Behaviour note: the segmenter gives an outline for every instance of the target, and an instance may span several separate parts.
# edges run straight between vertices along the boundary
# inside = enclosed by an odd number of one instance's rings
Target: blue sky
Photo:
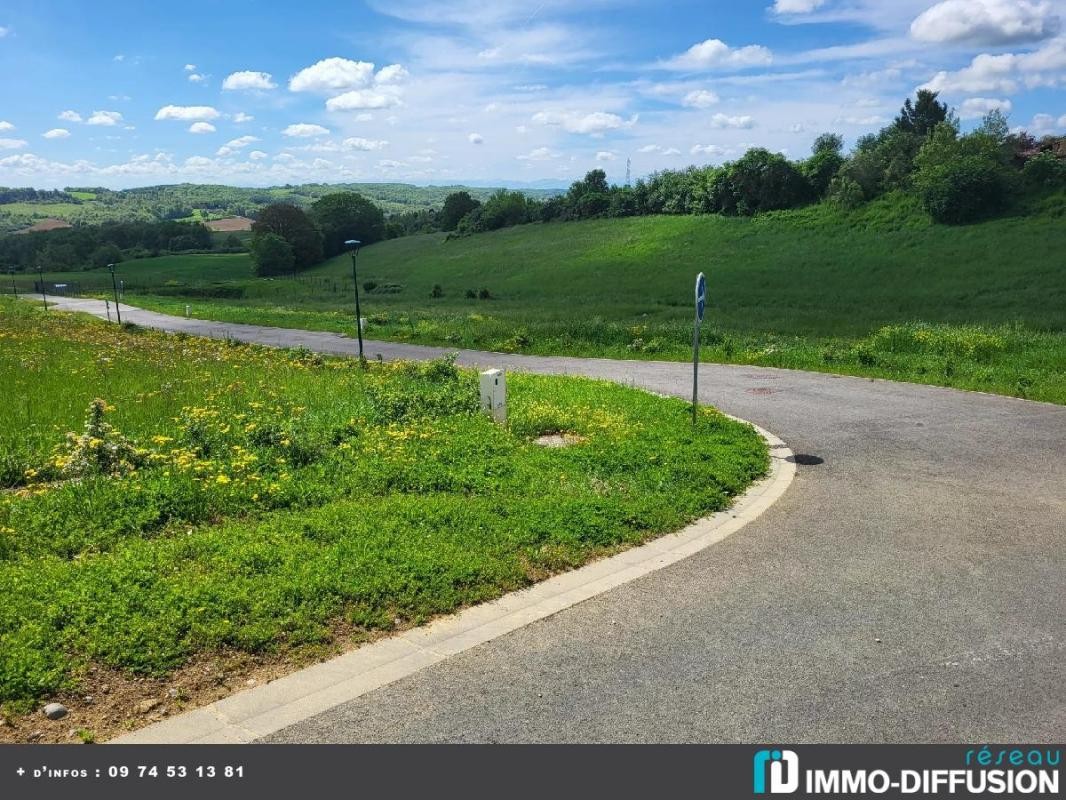
[[[620,183],[630,157],[634,177],[662,168],[727,161],[756,144],[800,158],[823,130],[841,132],[849,143],[889,122],[904,98],[923,85],[938,89],[969,126],[991,107],[1007,110],[1012,124],[1038,134],[1066,132],[1066,0],[763,0],[759,2],[640,2],[636,0],[494,0],[490,2],[403,0],[273,2],[237,0],[217,4],[4,0],[0,19],[0,185],[50,187],[94,185],[122,187],[186,181],[257,185],[319,181],[493,182],[546,181],[564,184],[599,166]]]

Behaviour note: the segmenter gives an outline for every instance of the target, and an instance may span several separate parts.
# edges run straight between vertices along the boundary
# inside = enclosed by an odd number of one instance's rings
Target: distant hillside
[[[179,184],[120,190],[86,187],[71,187],[61,191],[0,188],[0,234],[28,228],[45,219],[59,220],[75,225],[96,224],[111,221],[136,221],[198,219],[205,221],[230,217],[254,217],[259,209],[272,202],[287,201],[305,207],[321,196],[338,191],[356,191],[378,203],[387,214],[441,207],[447,194],[463,189],[482,201],[496,189],[487,187],[441,186],[418,186],[394,183],[355,183],[350,184],[309,184],[261,188],[248,188],[202,184]],[[554,194],[554,190],[529,188],[522,191],[531,196],[544,197]]]

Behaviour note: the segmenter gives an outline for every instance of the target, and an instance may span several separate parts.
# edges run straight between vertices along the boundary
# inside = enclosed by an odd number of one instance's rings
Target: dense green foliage
[[[612,384],[568,378],[510,375],[509,426],[500,427],[478,412],[476,375],[448,362],[357,366],[357,362],[141,331],[39,310],[0,300],[0,382],[13,393],[0,412],[0,480],[7,488],[0,500],[0,701],[17,710],[58,691],[75,689],[85,669],[97,665],[150,675],[164,675],[197,654],[236,650],[257,653],[320,647],[341,625],[360,631],[390,629],[487,599],[723,508],[768,467],[766,445],[752,429],[706,408],[694,430],[686,404]],[[531,440],[547,432],[571,432],[578,442],[564,450],[540,447]]]
[[[326,258],[344,252],[346,240],[358,240],[365,246],[386,238],[385,218],[381,209],[369,200],[354,192],[337,192],[318,199],[311,206],[310,215],[323,235],[323,248]]]
[[[296,206],[286,203],[276,203],[263,208],[253,226],[253,239],[266,234],[276,235],[288,243],[292,251],[294,268],[298,270],[307,269],[323,260],[323,236],[321,231],[307,213]]]
[[[474,199],[466,190],[450,194],[446,197],[439,216],[440,229],[444,231],[454,231],[462,218],[480,206],[480,201]]]
[[[256,235],[253,239],[250,250],[254,274],[261,277],[293,273],[295,261],[292,245],[279,235],[267,231]]]

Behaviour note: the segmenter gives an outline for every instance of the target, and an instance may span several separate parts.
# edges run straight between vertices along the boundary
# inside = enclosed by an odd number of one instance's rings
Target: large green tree
[[[384,239],[386,235],[385,219],[382,210],[370,200],[355,192],[337,192],[318,199],[311,205],[311,214],[322,233],[324,250],[327,257],[337,255],[345,250],[344,242],[351,239],[359,240],[364,246]]]
[[[907,98],[894,124],[901,130],[921,136],[925,136],[932,132],[940,122],[952,121],[947,104],[938,101],[938,93],[921,88],[917,93],[915,101]]]
[[[465,191],[458,191],[450,194],[445,198],[439,219],[441,229],[445,231],[454,231],[462,218],[482,204]]]
[[[295,269],[300,270],[305,269],[323,260],[323,236],[311,218],[301,209],[288,203],[275,203],[262,208],[252,228],[255,235],[271,233],[283,238],[292,247]]]
[[[261,277],[288,273],[292,271],[294,264],[294,254],[291,245],[279,235],[272,233],[259,233],[253,239],[250,249],[254,274]]]

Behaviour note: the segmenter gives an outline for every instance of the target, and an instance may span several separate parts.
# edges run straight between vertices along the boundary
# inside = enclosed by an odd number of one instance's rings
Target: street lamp
[[[356,322],[358,337],[359,355],[360,363],[365,364],[362,330],[362,322],[359,295],[359,287],[358,283],[356,262],[358,249],[361,244],[359,240],[345,240],[345,246],[350,250],[352,262],[353,279],[355,294],[356,316]]]
[[[115,275],[115,264],[113,263],[107,265],[112,279],[116,313],[118,324],[122,324],[119,306],[119,301],[118,290]]]
[[[45,311],[48,307],[45,286],[43,279],[43,266],[38,262],[37,267],[40,289],[42,295],[42,299]]]

